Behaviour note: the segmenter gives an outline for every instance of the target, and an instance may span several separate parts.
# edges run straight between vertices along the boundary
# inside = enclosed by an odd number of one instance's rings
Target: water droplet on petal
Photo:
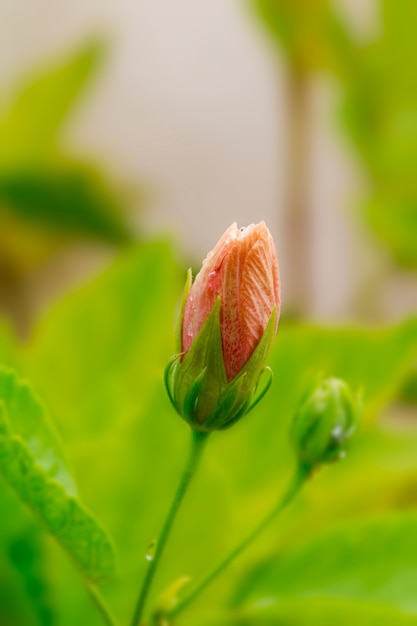
[[[145,557],[148,562],[152,561],[155,555],[155,554],[157,543],[156,539],[155,539],[151,541],[150,541],[147,547],[146,553]]]

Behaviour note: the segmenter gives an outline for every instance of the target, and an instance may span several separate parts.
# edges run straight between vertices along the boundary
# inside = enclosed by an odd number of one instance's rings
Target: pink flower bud
[[[212,252],[208,254],[190,290],[185,304],[182,328],[182,352],[187,353],[206,319],[212,310],[218,298],[220,298],[220,325],[224,365],[228,383],[236,377],[248,361],[261,339],[275,308],[277,313],[275,328],[276,333],[280,306],[278,268],[275,249],[272,237],[264,222],[239,229],[235,222],[225,232]]]

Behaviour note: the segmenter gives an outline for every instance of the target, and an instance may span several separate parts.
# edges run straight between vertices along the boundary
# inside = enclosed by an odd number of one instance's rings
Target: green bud
[[[334,378],[330,378],[322,381],[304,397],[295,415],[291,429],[291,435],[300,463],[310,467],[338,460],[344,457],[346,453],[346,444],[355,430],[361,411],[361,403],[359,394],[352,391],[345,381]]]

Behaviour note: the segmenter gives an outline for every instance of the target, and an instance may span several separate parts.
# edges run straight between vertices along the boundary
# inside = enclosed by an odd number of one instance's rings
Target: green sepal
[[[182,341],[183,321],[185,309],[186,304],[188,297],[192,284],[192,271],[190,267],[187,272],[186,282],[185,282],[182,300],[181,306],[181,310],[176,330],[176,341],[177,349],[178,353],[182,351]]]
[[[220,397],[227,384],[226,372],[223,360],[220,324],[220,298],[218,298],[211,311],[193,342],[190,349],[176,369],[173,381],[174,403],[179,413],[184,417],[184,410],[187,395],[199,378],[199,394],[196,400],[194,415],[190,418],[185,418],[197,426],[201,425],[212,415],[216,408]],[[205,374],[200,381],[201,372],[206,369]]]
[[[239,405],[236,401],[237,406],[230,416],[219,428],[222,430],[230,428],[232,426],[243,417],[253,410],[255,407],[265,395],[271,386],[273,377],[272,371],[269,367],[265,367],[261,372],[256,386],[253,392],[253,394],[248,397],[244,396],[241,399]],[[266,370],[270,374],[266,383],[259,394],[257,394],[257,389],[259,385],[259,381]],[[254,400],[252,396],[256,396]]]
[[[204,426],[210,430],[217,429],[221,429],[238,414],[240,414],[241,410],[247,403],[247,398],[243,397],[241,391],[243,387],[247,374],[245,371],[243,374],[235,377],[232,382],[228,384],[219,401],[216,409],[213,415],[205,422]]]
[[[253,410],[257,405],[261,401],[268,391],[272,383],[273,379],[273,373],[270,367],[268,366],[262,369],[258,379],[258,381],[254,391],[253,395],[256,396],[247,409],[246,414]],[[266,382],[261,391],[257,393],[260,381],[262,377],[266,371],[268,378]]]
[[[181,357],[181,354],[177,354],[172,356],[167,365],[164,371],[164,382],[168,396],[174,408],[177,408],[175,404],[173,387],[175,376],[175,370],[178,365],[179,361]]]
[[[165,382],[170,400],[179,414],[196,430],[207,432],[228,428],[255,407],[268,390],[272,380],[272,371],[264,366],[275,334],[276,309],[274,309],[261,339],[247,363],[232,381],[228,382],[223,357],[220,321],[220,299],[218,297],[214,306],[192,344],[190,349],[185,355],[179,354],[172,358],[165,371]],[[265,371],[271,374],[259,394],[257,392],[262,375]],[[186,286],[185,302],[188,294]]]
[[[263,335],[254,351],[249,359],[238,375],[240,377],[243,373],[247,373],[244,386],[242,392],[252,396],[256,387],[257,387],[260,375],[263,370],[274,338],[276,318],[277,312],[275,307],[263,334]]]
[[[197,406],[197,402],[202,388],[203,382],[208,368],[204,368],[197,377],[194,383],[186,395],[184,400],[183,411],[184,416],[186,420],[193,419],[195,414]]]

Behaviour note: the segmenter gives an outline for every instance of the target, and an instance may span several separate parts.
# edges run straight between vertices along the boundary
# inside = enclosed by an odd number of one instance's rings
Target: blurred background
[[[1,283],[2,305],[23,328],[51,296],[106,257],[111,246],[161,233],[175,236],[183,262],[196,264],[233,220],[241,226],[264,218],[276,238],[281,268],[284,311],[325,320],[363,319],[376,321],[396,319],[417,309],[417,210],[417,91],[412,59],[415,52],[413,25],[416,10],[412,1],[398,7],[396,2],[371,0],[292,2],[265,0],[247,2],[215,0],[209,3],[183,0],[167,3],[95,1],[69,3],[64,1],[34,3],[2,1],[0,8],[2,31],[0,46],[1,123],[0,129]]]
[[[123,624],[127,624],[146,564],[145,551],[160,525],[186,455],[188,428],[173,412],[162,385],[164,366],[174,350],[173,330],[186,268],[196,269],[227,227],[265,220],[276,241],[282,284],[282,318],[271,358],[275,382],[252,416],[221,435],[214,435],[169,546],[151,599],[183,572],[198,579],[266,511],[285,485],[295,460],[287,429],[302,392],[317,372],[342,378],[363,391],[364,418],[347,461],[320,471],[286,516],[177,623],[207,626],[338,626],[417,626],[417,524],[417,135],[417,2],[389,0],[125,0],[0,0],[0,474],[0,626],[67,626],[102,623],[83,583],[97,583]],[[13,403],[4,364],[32,382],[30,388],[16,386]],[[116,576],[105,531],[90,516],[90,509],[108,529],[120,558]]]

